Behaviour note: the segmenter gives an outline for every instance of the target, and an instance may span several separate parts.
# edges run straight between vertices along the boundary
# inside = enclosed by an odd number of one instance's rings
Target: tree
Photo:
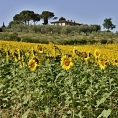
[[[36,22],[40,21],[41,16],[39,14],[35,13],[34,12],[34,11],[25,10],[21,12],[20,13],[15,15],[13,18],[14,21],[19,21],[24,23],[25,24],[29,23],[28,24],[28,26],[30,21],[32,20],[34,23],[35,25],[35,21]]]
[[[21,21],[22,20],[20,16],[20,14],[16,14],[13,18],[14,21]]]
[[[10,28],[15,25],[19,25],[24,23],[20,21],[15,20],[17,21],[10,21],[8,25],[8,28]]]
[[[40,21],[40,17],[42,16],[38,15],[40,14],[34,13],[32,17],[32,19],[35,25],[35,21],[36,22]]]
[[[53,18],[53,20],[58,18],[53,16],[55,16],[53,12],[45,11],[43,11],[41,15],[42,20],[43,18],[44,24],[43,22],[44,25],[48,24],[48,20],[52,18]]]
[[[111,19],[112,21],[112,18],[107,18],[105,19],[103,24],[104,28],[108,29],[109,32],[110,28],[112,30],[117,27],[112,23]]]
[[[97,31],[96,32],[101,30],[101,26],[96,24],[94,25],[92,25],[90,26],[91,32],[93,31]]]
[[[27,24],[27,22],[29,26],[29,22],[31,20],[32,20],[34,13],[33,11],[25,10],[21,12],[19,13],[21,14],[16,14],[13,18],[14,21],[20,21],[24,23],[25,24]]]
[[[64,20],[66,20],[66,18],[62,17],[61,18],[60,16],[59,21]]]
[[[29,21],[33,19],[32,18],[34,14],[34,12],[33,11],[25,10],[21,12],[20,13],[20,17],[21,17],[23,22],[24,22],[26,25],[27,21],[29,26]]]

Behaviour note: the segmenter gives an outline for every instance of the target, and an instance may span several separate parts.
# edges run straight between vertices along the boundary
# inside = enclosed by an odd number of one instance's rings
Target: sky
[[[3,20],[6,26],[8,25],[10,21],[12,21],[14,16],[24,10],[30,10],[35,12],[36,13],[41,14],[43,10],[44,11],[48,11],[53,12],[55,16],[59,18],[62,17],[66,18],[66,20],[72,20],[78,23],[88,24],[89,25],[96,24],[101,26],[102,30],[106,30],[103,27],[103,25],[104,19],[108,18],[112,18],[112,23],[117,26],[116,27],[114,30],[111,31],[115,32],[118,31],[118,0],[0,0],[0,26],[2,26],[3,22]],[[42,24],[42,20],[38,23]],[[50,20],[49,22],[51,22]]]

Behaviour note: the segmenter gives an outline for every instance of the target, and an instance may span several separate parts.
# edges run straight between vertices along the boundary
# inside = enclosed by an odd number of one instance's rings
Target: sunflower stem
[[[71,92],[72,98],[72,118],[76,118],[74,116],[75,113],[74,108],[74,94],[73,93],[74,89],[73,82],[72,73],[70,69],[69,74],[69,78],[72,82],[72,87],[71,85],[72,89],[72,94]]]

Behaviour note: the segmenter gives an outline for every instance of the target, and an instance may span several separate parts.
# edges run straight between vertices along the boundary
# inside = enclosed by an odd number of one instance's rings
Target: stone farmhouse
[[[58,21],[51,22],[50,21],[51,25],[63,26],[67,25],[74,26],[79,25],[79,26],[84,24],[76,23],[75,21],[69,20],[62,20]]]

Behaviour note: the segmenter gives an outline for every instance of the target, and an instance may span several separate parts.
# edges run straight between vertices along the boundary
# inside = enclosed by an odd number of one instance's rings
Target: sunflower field
[[[100,44],[92,45],[81,45],[77,46],[61,45],[56,45],[51,42],[48,44],[41,44],[29,43],[6,41],[0,41],[0,117],[3,118],[117,118],[118,116],[118,44],[112,44],[98,45]]]

